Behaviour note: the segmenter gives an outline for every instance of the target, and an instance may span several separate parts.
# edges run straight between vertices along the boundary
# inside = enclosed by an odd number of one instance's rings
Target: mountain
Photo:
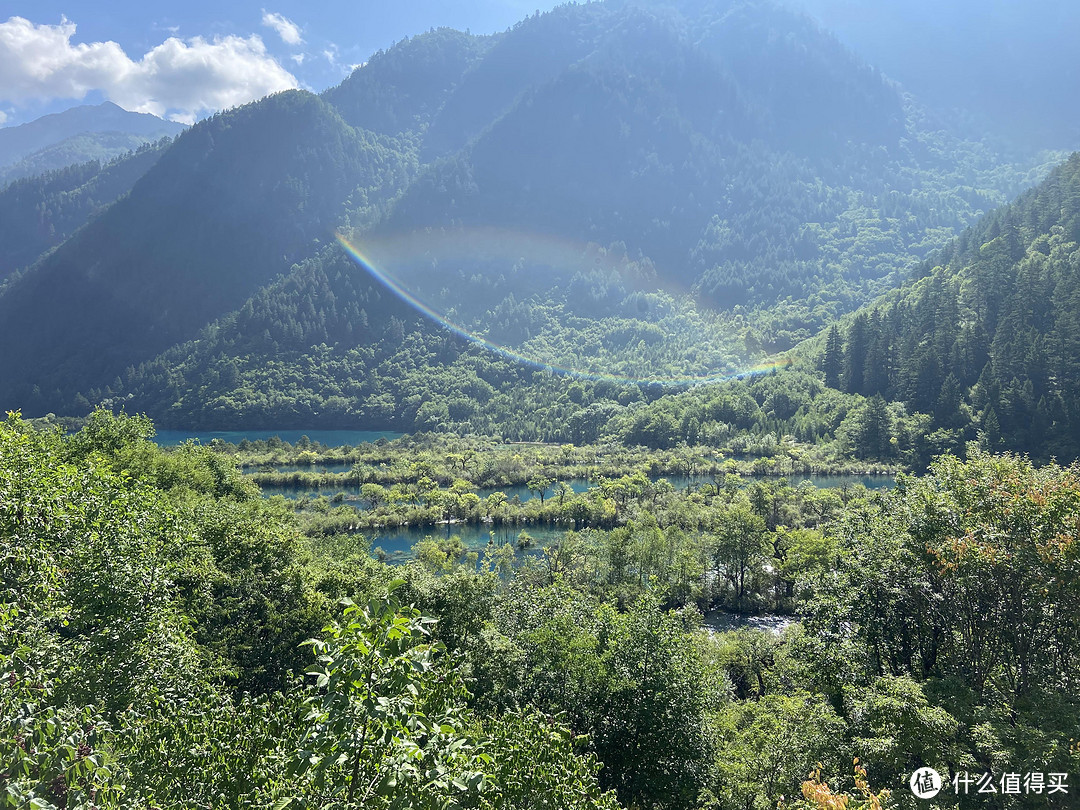
[[[92,160],[106,161],[136,148],[143,143],[177,135],[185,129],[185,125],[161,119],[150,114],[129,112],[110,102],[75,107],[60,113],[47,115],[25,124],[0,129],[0,184],[42,172]]]
[[[443,28],[403,41],[388,51],[380,51],[372,56],[362,69],[356,70],[339,85],[324,92],[321,96],[352,126],[388,135],[419,131],[427,127],[465,74],[495,42],[497,38],[472,36],[452,29]]]
[[[96,160],[52,170],[17,180],[0,189],[0,278],[0,282],[14,272],[31,264],[47,250],[60,244],[89,221],[130,190],[134,184],[157,160],[165,150],[169,140],[164,139],[156,143],[144,143],[129,153],[103,164]]]
[[[82,133],[35,152],[11,165],[0,169],[0,188],[15,180],[38,176],[54,171],[91,162],[106,163],[134,151],[151,141],[142,136],[123,133]]]
[[[807,19],[771,2],[667,4],[610,2],[558,7],[491,38],[434,30],[380,53],[321,98],[295,90],[200,122],[177,138],[124,196],[0,291],[0,345],[20,348],[0,355],[0,406],[71,413],[103,397],[144,408],[167,424],[242,425],[248,419],[341,425],[378,416],[407,398],[395,425],[494,431],[509,424],[520,438],[547,434],[543,416],[519,416],[542,402],[563,414],[656,398],[665,387],[730,373],[791,345],[898,282],[958,230],[1038,177],[1036,169],[1008,164],[983,144],[959,141],[927,126],[916,104]],[[550,370],[560,366],[614,379],[569,402]],[[337,229],[370,261],[354,265],[331,241]],[[500,350],[502,360],[445,330],[444,322]],[[394,301],[398,295],[422,301],[430,320]],[[533,364],[511,371],[515,356]]]
[[[332,232],[350,193],[369,189],[373,199],[393,188],[399,157],[373,136],[354,132],[318,97],[298,91],[280,94],[200,123],[182,134],[124,197],[0,294],[0,345],[29,347],[0,357],[0,375],[11,402],[26,396],[34,385],[42,391],[88,388],[192,335],[210,320],[241,305],[249,294],[285,271],[317,240]]]
[[[605,245],[620,242],[652,259],[670,286],[693,287],[712,307],[771,307],[783,300],[819,295],[836,313],[895,282],[927,255],[926,234],[959,229],[1021,188],[990,177],[999,163],[985,153],[925,128],[899,90],[806,19],[771,3],[707,4],[675,14],[659,4],[606,3],[563,7],[520,23],[468,63],[457,82],[445,85],[443,105],[418,132],[428,164],[382,226],[383,231],[487,227],[533,232]],[[805,307],[775,331],[810,332],[824,324],[823,316]],[[344,84],[334,98],[348,94]]]
[[[585,407],[574,413],[556,440],[606,441],[668,449],[684,442],[724,448],[724,452],[762,456],[804,472],[856,459],[868,469],[881,462],[922,470],[943,452],[963,456],[971,449],[1026,453],[1041,461],[1080,458],[1080,195],[1080,156],[1079,152],[1054,169],[1042,183],[970,227],[925,263],[908,283],[847,316],[789,354],[782,368],[713,385],[705,385],[621,407],[585,391]]]
[[[1080,147],[1080,119],[1075,106],[1062,101],[1080,95],[1080,72],[1072,55],[1080,34],[1080,8],[1064,0],[1035,0],[1021,4],[1006,1],[937,3],[932,0],[880,0],[855,4],[847,0],[797,0],[797,5],[806,9],[864,58],[873,63],[927,103],[948,111],[963,109],[965,117],[1022,145],[1074,149]]]
[[[537,373],[534,367],[487,351],[432,324],[332,247],[295,267],[289,275],[259,291],[238,310],[219,319],[196,337],[127,372],[117,382],[90,392],[83,405],[103,398],[134,411],[159,413],[167,420],[188,425],[277,427],[284,424],[364,425],[393,430],[448,430],[465,424],[488,435],[501,434],[513,439],[552,435],[576,407],[567,398],[563,379]]]
[[[959,445],[965,440],[978,438],[992,449],[1012,449],[1042,457],[1074,458],[1080,455],[1080,153],[1076,153],[1039,185],[960,236],[918,280],[860,312],[822,348],[822,363],[830,384],[848,391],[902,402],[910,410],[932,415],[939,441]]]

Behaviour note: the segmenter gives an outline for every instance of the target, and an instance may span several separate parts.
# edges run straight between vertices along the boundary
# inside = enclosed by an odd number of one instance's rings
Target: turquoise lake
[[[429,537],[437,539],[458,535],[470,550],[481,552],[487,548],[490,539],[497,545],[508,543],[516,547],[518,535],[524,529],[536,540],[536,545],[526,553],[539,553],[543,546],[561,537],[567,527],[524,525],[493,527],[487,524],[445,524],[438,526],[400,527],[366,531],[372,551],[379,547],[384,551],[389,562],[404,562],[412,557],[412,548],[416,543]],[[894,478],[889,476],[844,475],[806,475],[787,478],[773,477],[743,477],[744,485],[759,480],[786,481],[795,487],[805,480],[820,488],[852,486],[860,484],[872,490],[888,489],[894,485]],[[330,487],[321,489],[304,487],[287,487],[263,488],[264,496],[281,495],[290,498],[344,495],[345,503],[363,508],[354,484],[348,487]],[[481,488],[475,491],[482,499],[499,490],[509,498],[523,502],[539,496],[523,485],[503,487]],[[670,476],[666,478],[677,490],[712,482],[707,476]],[[585,491],[592,485],[584,479],[572,479],[567,482],[576,493]],[[544,497],[553,497],[554,490],[550,488]]]

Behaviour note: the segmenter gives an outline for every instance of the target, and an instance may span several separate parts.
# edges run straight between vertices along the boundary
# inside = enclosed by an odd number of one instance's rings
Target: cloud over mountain
[[[73,43],[77,25],[63,17],[59,25],[39,25],[18,16],[0,24],[0,102],[18,104],[36,98],[62,98],[81,99],[94,90],[129,110],[150,113],[189,123],[206,113],[241,104],[276,91],[298,87],[297,79],[268,54],[261,38],[256,35],[182,39],[170,37],[135,61],[115,42]]]

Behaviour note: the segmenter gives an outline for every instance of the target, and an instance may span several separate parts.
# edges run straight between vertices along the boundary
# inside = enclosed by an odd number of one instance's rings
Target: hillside
[[[918,281],[855,316],[847,328],[827,342],[822,359],[829,384],[849,391],[901,401],[911,410],[933,415],[935,427],[959,440],[979,437],[988,448],[1026,451],[1043,458],[1080,456],[1080,244],[1080,154],[1075,154],[1038,186],[962,235]]]
[[[87,389],[99,381],[106,383],[131,366],[192,335],[213,318],[241,305],[249,293],[272,280],[305,254],[313,240],[325,237],[341,221],[343,204],[351,193],[371,188],[373,197],[390,192],[406,173],[399,154],[370,135],[356,133],[317,97],[299,91],[284,93],[203,122],[184,133],[121,200],[0,294],[0,344],[31,347],[26,351],[5,353],[0,363],[6,403],[19,403],[37,386],[40,391]]]
[[[722,386],[698,388],[631,411],[611,412],[595,436],[661,448],[699,439],[711,444],[736,441],[735,448],[795,459],[812,449],[820,464],[851,457],[896,462],[922,469],[939,453],[965,454],[971,442],[987,450],[1023,452],[1042,460],[1080,458],[1080,321],[1080,154],[1075,154],[1037,186],[967,230],[921,268],[915,279],[854,313],[797,349],[792,369]]]
[[[491,433],[553,441],[591,441],[603,438],[661,448],[700,442],[763,455],[807,453],[780,446],[780,436],[821,448],[812,462],[827,465],[852,456],[922,467],[941,451],[964,452],[966,442],[1062,459],[1080,457],[1080,325],[1080,157],[1079,153],[1054,170],[1044,182],[964,232],[924,266],[920,277],[853,314],[795,352],[794,369],[661,397],[681,386],[631,380],[585,379],[571,386],[443,332],[441,336],[394,297],[380,307],[386,288],[368,286],[362,319],[332,308],[358,296],[346,288],[358,278],[346,262],[306,267],[289,282],[305,293],[290,295],[284,286],[247,304],[241,315],[216,326],[200,346],[175,351],[133,374],[126,389],[141,410],[190,414],[199,425],[284,424],[322,414],[327,423]],[[659,362],[657,335],[639,313],[597,319],[576,337],[592,358],[604,357],[605,347],[655,344],[636,360]],[[536,306],[502,311],[493,321],[503,335],[542,325],[551,312]],[[171,368],[193,384],[163,387]],[[625,349],[606,356],[614,369],[630,354]],[[368,318],[367,311],[393,312],[392,323]],[[573,335],[574,319],[562,310],[557,317]],[[688,333],[668,318],[668,337]],[[289,370],[304,369],[299,382],[287,383]],[[280,392],[272,405],[260,391]],[[351,334],[356,322],[364,323],[363,333]]]
[[[97,105],[83,105],[12,127],[0,128],[0,185],[14,179],[93,160],[106,161],[136,148],[143,143],[177,135],[185,129],[185,125],[161,119],[150,114],[129,112],[110,102]]]
[[[398,365],[350,367],[352,352],[395,353],[385,339],[393,311],[366,305],[385,279],[437,317],[415,323],[420,342],[450,345],[439,319],[539,368],[566,368],[615,381],[693,382],[739,371],[791,346],[903,278],[949,237],[1037,177],[1037,162],[1012,166],[980,143],[960,142],[928,127],[910,98],[805,18],[765,1],[735,6],[604,3],[565,6],[523,21],[502,35],[481,38],[442,29],[418,36],[376,56],[321,99],[301,92],[280,94],[200,123],[179,137],[124,198],[0,292],[0,345],[21,347],[0,357],[0,406],[74,413],[100,398],[133,400],[170,424],[263,421],[276,409],[247,409],[220,376],[192,389],[149,382],[186,378],[211,355],[236,364],[244,388],[307,404],[287,412],[310,424],[369,417],[385,388],[403,385]],[[309,258],[338,266],[323,250],[337,229],[377,263],[353,266],[358,282],[333,291],[335,306],[308,310],[295,285],[268,291],[300,366],[275,355],[274,340],[252,349],[249,335],[224,338],[247,302],[257,305],[267,285]],[[465,425],[482,403],[406,422],[404,427]],[[417,359],[416,375],[438,378],[459,359],[456,348]],[[277,380],[260,379],[271,361],[285,364]],[[369,317],[366,328],[339,314],[362,311]],[[327,409],[319,403],[340,395],[348,405]],[[479,422],[490,429],[506,414]]]
[[[0,191],[0,280],[32,263],[47,250],[60,244],[119,198],[129,192],[136,182],[157,160],[164,151],[168,142],[164,140],[154,144],[145,144],[126,155],[104,163],[95,160],[45,172],[10,183]]]

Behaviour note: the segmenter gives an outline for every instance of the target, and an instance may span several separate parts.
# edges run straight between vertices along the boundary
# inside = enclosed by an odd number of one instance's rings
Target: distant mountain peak
[[[0,167],[9,166],[32,154],[83,133],[117,133],[138,136],[144,140],[155,140],[164,136],[174,136],[185,129],[185,125],[165,120],[148,113],[129,112],[109,100],[96,105],[80,105],[60,112],[47,115],[21,125],[0,129]]]

